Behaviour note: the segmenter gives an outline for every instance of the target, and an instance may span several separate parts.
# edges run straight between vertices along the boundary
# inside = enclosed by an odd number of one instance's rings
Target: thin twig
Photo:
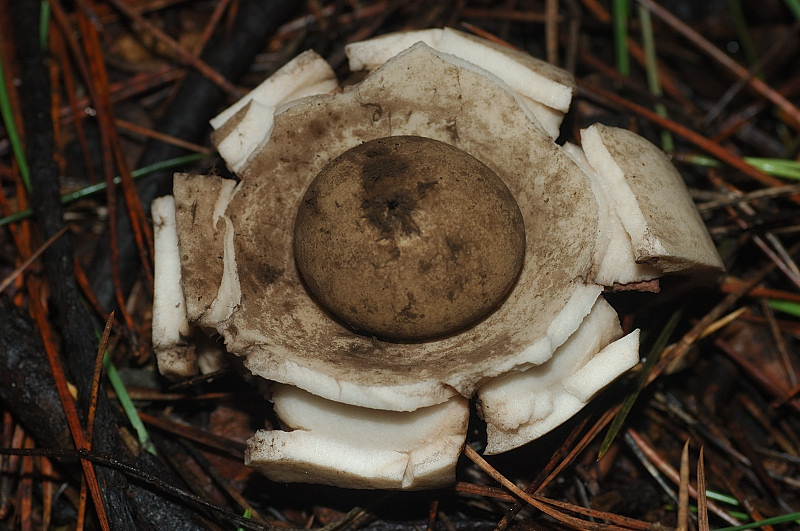
[[[605,412],[592,428],[579,439],[578,438],[588,422],[588,417],[576,426],[547,464],[525,490],[528,494],[535,494],[551,483],[589,444],[613,417],[616,410],[612,409]],[[525,506],[518,502],[503,517],[496,526],[501,531],[510,524],[512,519]]]
[[[546,51],[546,57],[548,62],[555,65],[559,65],[558,56],[558,21],[559,17],[558,8],[558,0],[546,0],[545,7],[545,29]]]
[[[85,436],[79,421],[77,410],[69,390],[63,366],[61,362],[49,324],[44,314],[44,310],[33,296],[30,302],[45,348],[49,363],[52,369],[57,389],[75,445],[78,449],[83,449],[87,446]],[[90,461],[82,459],[81,464],[102,530],[110,530],[110,526],[103,501],[100,495],[100,488],[94,468]]]
[[[194,152],[208,154],[213,152],[210,148],[190,142],[143,127],[128,121],[117,118],[115,124],[121,128],[140,135],[174,145],[174,146],[181,147]]]
[[[773,42],[769,50],[760,57],[757,63],[752,65],[747,71],[747,75],[741,77],[733,84],[728,89],[707,113],[703,121],[707,125],[713,122],[736,95],[773,59],[783,50],[791,40],[795,39],[800,28],[800,19],[787,29],[781,37]]]
[[[653,464],[676,485],[680,484],[680,480],[679,473],[661,458],[653,447],[645,441],[643,437],[634,430],[629,428],[627,434],[631,439]],[[708,501],[708,508],[718,516],[732,525],[741,525],[740,521],[732,517],[725,511],[714,503]],[[689,494],[693,497],[697,498],[697,490],[690,485],[688,486]]]
[[[755,201],[767,199],[771,199],[793,195],[800,194],[800,184],[795,184],[757,190],[739,195],[735,195],[698,204],[697,207],[700,212],[705,212],[728,206],[732,206]]]
[[[230,95],[237,99],[243,95],[242,91],[237,88],[204,61],[187,50],[177,42],[145,18],[140,15],[129,3],[119,0],[108,0],[112,5],[129,18],[139,27],[146,31],[171,50],[185,63],[190,65],[221,88]]]
[[[139,252],[141,268],[150,287],[153,282],[152,267],[149,256],[153,256],[154,250],[152,233],[139,197],[137,193],[127,161],[123,153],[116,127],[114,125],[114,109],[110,98],[108,73],[104,62],[103,51],[99,37],[99,32],[89,17],[91,10],[90,0],[78,0],[82,7],[79,18],[79,28],[84,39],[84,49],[88,59],[88,65],[92,76],[91,82],[94,87],[94,102],[98,107],[98,122],[102,136],[101,141],[108,152],[104,158],[105,178],[112,196],[114,191],[114,165],[119,172],[121,190]],[[133,324],[125,316],[124,301],[118,300],[120,310],[129,326]],[[112,197],[110,201],[116,201],[116,197]]]
[[[709,326],[723,316],[741,298],[747,294],[770,273],[774,270],[775,264],[771,262],[748,280],[739,285],[693,326],[691,330],[684,335],[663,357],[653,372],[650,381],[652,381],[671,364],[684,356],[695,342]],[[791,247],[792,254],[800,249],[800,244]]]
[[[568,504],[554,500],[545,500],[530,495],[518,487],[495,469],[473,449],[470,445],[466,445],[463,453],[481,469],[515,496],[548,515],[565,524],[589,531],[596,530],[629,529],[649,529],[649,524],[632,519]],[[560,507],[579,514],[583,514],[601,518],[616,522],[621,522],[620,525],[600,524],[568,515],[560,511],[556,511],[553,507]]]
[[[700,34],[654,1],[650,0],[637,0],[657,16],[689,40],[715,60],[740,78],[748,78],[748,70],[735,61],[727,54],[717,48]],[[781,109],[791,119],[792,125],[796,128],[800,128],[800,110],[781,94],[756,77],[749,77],[748,85]]]
[[[782,181],[767,174],[747,163],[741,158],[723,147],[691,129],[674,121],[660,116],[656,113],[611,92],[600,88],[588,82],[578,79],[576,84],[588,95],[594,95],[634,112],[683,138],[710,154],[716,157],[759,182],[770,187],[779,187],[785,185]]]
[[[0,455],[43,455],[53,458],[74,459],[120,471],[129,477],[140,481],[157,490],[182,500],[193,503],[206,508],[224,517],[232,523],[245,529],[268,531],[270,527],[253,521],[230,512],[202,498],[182,489],[130,464],[124,462],[113,456],[82,450],[66,449],[50,449],[34,448],[28,449],[0,448]],[[284,531],[292,531],[285,528],[280,528]]]
[[[763,298],[760,300],[762,313],[767,323],[775,348],[778,353],[786,375],[789,386],[793,388],[798,385],[798,380],[795,368],[787,344],[776,318],[773,310],[769,305],[769,301]]]

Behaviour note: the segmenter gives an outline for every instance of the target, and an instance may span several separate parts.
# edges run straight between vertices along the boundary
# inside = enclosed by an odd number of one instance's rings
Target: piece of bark
[[[74,446],[38,331],[29,317],[5,296],[0,296],[0,355],[0,400],[42,448],[74,450]],[[119,472],[96,465],[97,476],[100,480],[109,519],[114,529],[199,529],[208,527],[193,511],[136,483],[132,483]],[[135,457],[128,455],[119,440],[109,453],[129,464],[174,485],[181,485],[165,467],[149,454],[143,453]],[[95,431],[116,430],[116,426],[96,426]],[[71,471],[80,474],[80,469],[74,466]]]

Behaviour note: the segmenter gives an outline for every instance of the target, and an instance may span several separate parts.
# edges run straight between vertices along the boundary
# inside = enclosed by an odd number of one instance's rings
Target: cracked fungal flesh
[[[602,297],[603,286],[647,280],[671,271],[719,271],[722,264],[677,172],[659,150],[633,133],[603,126],[586,129],[587,146],[557,145],[554,140],[574,87],[569,74],[543,62],[446,28],[392,35],[348,46],[351,66],[372,70],[360,83],[337,90],[329,66],[311,51],[303,54],[264,82],[276,92],[258,88],[215,122],[214,142],[241,182],[211,176],[175,175],[173,227],[180,251],[162,254],[178,261],[187,322],[217,331],[253,374],[276,383],[270,397],[286,430],[260,430],[250,442],[247,462],[275,480],[318,482],[357,488],[429,488],[453,482],[455,464],[466,435],[469,398],[477,395],[479,411],[488,425],[488,453],[499,453],[529,442],[573,415],[599,390],[638,361],[638,332],[623,337],[615,312]],[[159,368],[175,377],[192,373],[174,332],[158,343]]]

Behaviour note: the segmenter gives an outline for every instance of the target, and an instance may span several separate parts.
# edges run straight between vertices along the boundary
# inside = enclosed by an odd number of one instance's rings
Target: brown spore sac
[[[494,172],[470,154],[441,141],[415,136],[396,136],[369,141],[343,153],[320,171],[300,202],[295,223],[294,244],[296,263],[308,289],[320,304],[350,326],[366,334],[394,340],[418,341],[451,334],[466,328],[492,312],[500,304],[520,273],[525,251],[525,232],[521,213],[510,191]]]

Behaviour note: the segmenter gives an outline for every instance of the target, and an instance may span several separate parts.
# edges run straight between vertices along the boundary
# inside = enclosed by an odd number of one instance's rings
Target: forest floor
[[[0,529],[256,529],[279,528],[348,529],[799,529],[800,519],[800,271],[795,260],[800,249],[800,3],[795,0],[660,0],[439,0],[306,0],[95,0],[27,2],[0,0],[0,47],[2,122],[0,133],[0,358]],[[172,171],[225,171],[210,141],[210,119],[303,50],[313,49],[327,60],[342,80],[349,76],[343,45],[393,31],[448,26],[509,44],[573,72],[578,86],[558,142],[579,142],[581,128],[596,122],[632,129],[665,150],[685,181],[727,268],[718,279],[699,284],[680,277],[663,279],[658,293],[610,290],[606,295],[619,314],[624,330],[642,329],[641,363],[603,392],[570,421],[524,447],[481,461],[481,421],[475,418],[454,486],[432,491],[386,492],[272,482],[242,464],[246,438],[275,420],[258,386],[234,369],[175,383],[158,376],[151,340],[153,266],[150,201],[170,191]],[[120,396],[125,390],[140,428],[123,419]],[[509,490],[496,480],[502,476],[524,492]]]

